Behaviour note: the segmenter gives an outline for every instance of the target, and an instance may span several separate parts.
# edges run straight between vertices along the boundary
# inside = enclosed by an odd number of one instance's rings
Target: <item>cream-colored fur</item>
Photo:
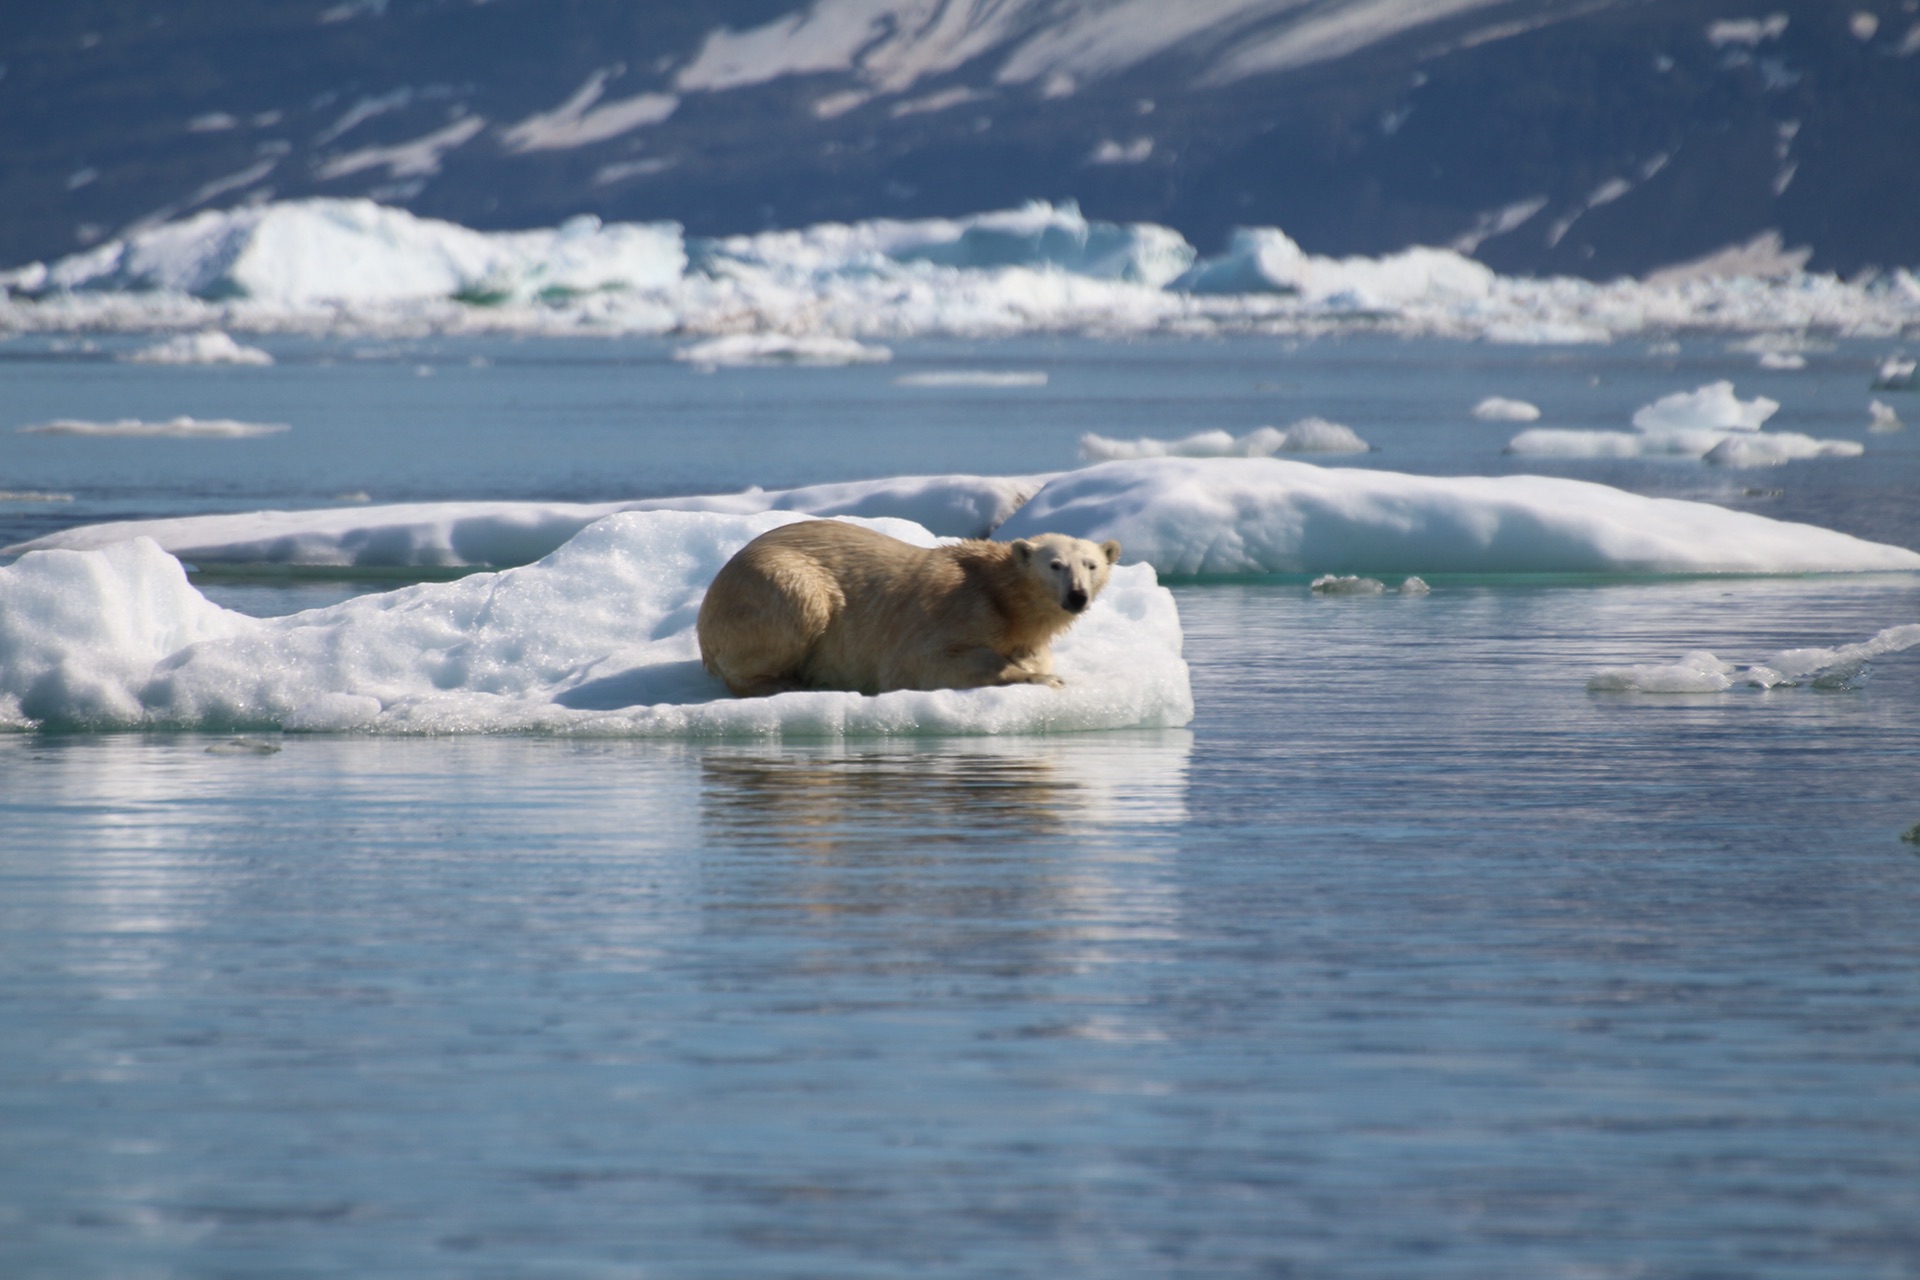
[[[1061,686],[1052,671],[1051,640],[1070,625],[1106,584],[1121,547],[1053,534],[1006,543],[974,540],[926,550],[853,524],[821,520],[788,524],[755,538],[720,570],[701,605],[697,628],[704,666],[738,696],[759,696],[799,689],[837,689],[873,694],[895,689],[960,688],[1025,683]]]

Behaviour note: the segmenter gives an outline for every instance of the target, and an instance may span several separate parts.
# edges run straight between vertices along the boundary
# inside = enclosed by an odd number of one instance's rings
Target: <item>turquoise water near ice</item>
[[[1902,1276],[1920,1257],[1920,847],[1900,839],[1920,818],[1920,652],[1884,656],[1861,687],[1659,697],[1587,693],[1592,670],[1704,648],[1745,663],[1787,646],[1848,642],[1920,616],[1920,579],[1887,577],[1577,582],[1437,579],[1429,597],[1314,597],[1300,580],[1176,584],[1198,712],[1189,729],[1048,738],[789,744],[0,734],[0,1276],[427,1276]],[[1483,394],[1532,398],[1560,425],[1619,426],[1639,403],[1722,376],[1784,401],[1779,428],[1868,439],[1868,457],[1728,473],[1672,462],[1561,464],[1560,473],[1731,502],[1920,546],[1912,436],[1864,437],[1870,346],[1817,355],[1799,382],[1717,349],[1527,351],[1434,344],[934,344],[904,348],[892,369],[689,371],[651,345],[454,344],[320,365],[317,343],[267,343],[283,361],[269,369],[167,371],[1,347],[0,374],[30,417],[229,416],[295,423],[287,436],[215,443],[0,436],[0,489],[71,490],[8,525],[311,502],[349,485],[385,498],[610,497],[991,466],[968,451],[1027,441],[1034,470],[1070,465],[1077,433],[1168,436],[1322,414],[1375,442],[1366,464],[1440,473],[1525,469],[1493,452],[1514,428],[1465,416]],[[211,580],[202,586],[230,605],[274,613],[369,588],[364,582]],[[927,392],[890,383],[915,367],[1049,368],[1046,389]],[[716,426],[733,414],[757,444],[744,454]]]

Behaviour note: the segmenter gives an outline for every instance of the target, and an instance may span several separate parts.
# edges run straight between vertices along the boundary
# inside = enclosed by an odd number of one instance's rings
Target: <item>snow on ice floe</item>
[[[1684,273],[1615,282],[1502,277],[1453,249],[1413,248],[1375,258],[1315,256],[1276,228],[1241,228],[1223,253],[1206,258],[1168,227],[1089,221],[1074,205],[1040,203],[957,218],[836,223],[718,239],[688,238],[676,224],[606,224],[585,216],[548,229],[486,233],[360,200],[309,199],[206,212],[132,232],[72,256],[0,272],[0,331],[204,329],[414,335],[420,332],[719,336],[744,333],[874,340],[918,335],[1316,333],[1356,329],[1509,342],[1592,342],[1685,329],[1897,337],[1920,322],[1920,278],[1898,269],[1861,283],[1795,270],[1764,277]]]
[[[1031,733],[1182,725],[1192,717],[1192,701],[1175,602],[1145,565],[1117,568],[1105,593],[1055,648],[1061,691],[1031,686],[883,694],[805,692],[735,700],[701,666],[694,626],[705,588],[724,561],[755,535],[800,516],[630,511],[596,522],[542,561],[520,568],[370,595],[283,618],[257,619],[219,608],[193,590],[179,561],[145,538],[97,550],[37,552],[0,571],[0,726],[425,733],[538,732],[641,736],[803,736]],[[934,537],[906,521],[864,522],[921,546]]]
[[[194,439],[243,439],[283,433],[291,429],[288,423],[256,423],[227,419],[198,419],[188,416],[180,416],[166,420],[119,419],[108,421],[61,419],[19,427],[18,433],[91,437],[128,437]]]
[[[613,503],[463,502],[369,505],[295,512],[265,511],[79,526],[0,550],[8,555],[43,549],[94,550],[136,537],[151,539],[168,552],[199,565],[284,565],[367,568],[518,567],[551,553],[593,522],[625,510],[705,511],[739,516],[781,510],[814,516],[894,517],[914,522],[940,536],[981,537],[1006,521],[1049,477],[936,476],[833,483],[782,490],[753,489],[733,494],[646,499]]]
[[[1703,650],[1689,652],[1675,662],[1604,668],[1589,679],[1586,687],[1593,692],[1677,693],[1716,693],[1739,687],[1768,688],[1803,684],[1826,689],[1855,688],[1867,678],[1870,659],[1920,646],[1920,624],[1906,624],[1884,629],[1868,640],[1833,648],[1811,647],[1783,651],[1744,668]]]
[[[1920,570],[1920,552],[1697,502],[1646,497],[1583,481],[1534,476],[1434,477],[1322,466],[1274,458],[1224,459],[1165,458],[1105,463],[1055,477],[995,533],[1003,539],[1056,531],[1098,540],[1119,539],[1127,561],[1145,560],[1164,575],[1211,576],[1282,573],[1782,573]]]
[[[1656,456],[1688,457],[1735,467],[1771,466],[1798,459],[1860,456],[1865,447],[1858,441],[1816,439],[1799,433],[1762,431],[1763,424],[1779,409],[1779,403],[1762,395],[1746,402],[1736,397],[1732,382],[1720,381],[1691,391],[1671,394],[1637,410],[1632,417],[1635,432],[1539,428],[1520,433],[1509,442],[1505,452],[1524,455],[1581,458],[1618,458]]]
[[[131,352],[120,358],[133,363],[187,365],[233,364],[240,365],[269,365],[274,363],[273,356],[261,349],[240,344],[225,332],[216,330],[190,334],[183,334]]]
[[[1485,421],[1531,422],[1539,420],[1541,413],[1538,407],[1527,401],[1497,396],[1489,396],[1476,403],[1471,412],[1475,418]]]
[[[1263,457],[1278,453],[1366,453],[1372,447],[1347,426],[1311,416],[1283,430],[1267,425],[1237,438],[1224,430],[1211,430],[1174,440],[1151,438],[1121,440],[1088,433],[1079,438],[1080,456],[1088,462],[1160,457]]]

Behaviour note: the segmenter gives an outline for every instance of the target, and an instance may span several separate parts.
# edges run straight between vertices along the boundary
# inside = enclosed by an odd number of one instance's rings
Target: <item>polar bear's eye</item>
[[[1068,567],[1063,561],[1057,560],[1052,562],[1052,568],[1056,570],[1064,569]]]

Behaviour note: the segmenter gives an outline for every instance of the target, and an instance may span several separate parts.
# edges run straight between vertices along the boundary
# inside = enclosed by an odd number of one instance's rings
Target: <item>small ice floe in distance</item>
[[[1603,668],[1589,679],[1586,687],[1593,692],[1675,693],[1717,693],[1738,687],[1771,688],[1803,684],[1822,689],[1855,688],[1867,678],[1871,658],[1920,647],[1920,624],[1904,624],[1882,630],[1867,640],[1834,648],[1812,647],[1782,651],[1744,668],[1706,651],[1690,651],[1676,662]]]
[[[1879,400],[1874,400],[1869,404],[1870,423],[1868,429],[1871,434],[1890,434],[1904,430],[1904,424],[1893,407]]]
[[[1637,410],[1633,416],[1634,432],[1535,428],[1514,436],[1504,451],[1511,454],[1576,458],[1687,457],[1735,467],[1772,466],[1796,459],[1859,456],[1865,449],[1858,441],[1816,439],[1799,433],[1761,431],[1763,424],[1779,410],[1778,402],[1763,396],[1740,401],[1730,381],[1719,381],[1691,391],[1671,394]]]
[[[1044,371],[946,370],[931,370],[899,375],[892,380],[895,386],[928,389],[1003,389],[1040,387],[1048,385],[1049,375]]]
[[[1910,391],[1916,389],[1916,370],[1920,368],[1920,362],[1898,355],[1886,357],[1881,364],[1871,385],[1874,390]]]
[[[274,364],[274,360],[270,353],[259,348],[242,345],[225,332],[215,330],[198,333],[179,335],[153,345],[141,348],[120,357],[125,362],[168,365],[216,365],[223,364],[261,366]]]
[[[1237,437],[1223,430],[1211,430],[1173,440],[1144,437],[1131,440],[1114,439],[1091,433],[1082,435],[1079,442],[1082,459],[1095,462],[1152,457],[1266,457],[1278,453],[1365,453],[1372,447],[1348,427],[1315,416],[1300,420],[1284,430],[1267,425]]]
[[[794,335],[769,333],[727,335],[698,342],[674,351],[673,359],[704,368],[773,366],[790,365],[819,367],[888,362],[893,354],[887,347],[829,335]]]
[[[62,419],[20,427],[18,433],[88,437],[169,438],[178,439],[244,439],[284,433],[291,429],[288,423],[256,423],[225,419],[197,419],[187,415],[163,421],[128,419],[101,421]]]
[[[1531,402],[1498,396],[1489,396],[1476,403],[1471,412],[1475,418],[1485,421],[1529,422],[1538,420],[1541,416],[1541,410]]]

